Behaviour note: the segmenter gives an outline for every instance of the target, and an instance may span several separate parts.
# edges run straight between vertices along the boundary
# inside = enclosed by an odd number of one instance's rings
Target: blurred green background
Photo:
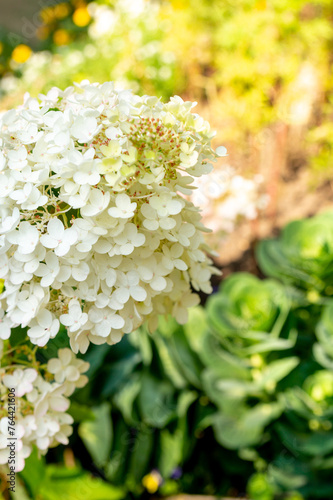
[[[43,461],[32,455],[22,473],[14,500],[97,500],[162,497],[184,493],[259,500],[331,500],[333,496],[333,405],[333,212],[317,213],[332,207],[332,87],[333,3],[329,0],[306,1],[302,0],[137,0],[49,2],[18,2],[14,9],[10,1],[1,0],[0,41],[0,109],[18,105],[27,91],[34,95],[87,79],[100,82],[114,80],[119,88],[131,88],[138,94],[153,94],[167,100],[173,94],[199,102],[196,109],[217,131],[215,146],[222,144],[228,148],[228,163],[220,161],[205,196],[208,200],[202,216],[215,228],[208,241],[218,251],[217,263],[223,270],[222,284],[215,283],[215,293],[191,311],[190,320],[184,328],[170,318],[161,318],[158,330],[151,336],[144,327],[115,346],[92,346],[85,357],[91,364],[89,386],[75,393],[70,410],[77,424],[69,446],[51,450]],[[254,213],[249,200],[242,214],[236,212],[225,190],[213,191],[214,183],[219,185],[227,168],[232,169],[239,200],[246,200],[245,184],[240,184],[239,177],[258,179],[257,203]],[[229,216],[234,222],[227,231],[219,219]],[[57,337],[57,347],[67,346],[65,333]],[[53,357],[48,349],[41,357]],[[3,498],[9,498],[3,486]]]

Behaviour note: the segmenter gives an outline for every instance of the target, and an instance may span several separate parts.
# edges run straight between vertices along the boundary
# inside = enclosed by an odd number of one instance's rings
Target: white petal
[[[157,277],[155,277],[150,283],[151,288],[156,291],[162,291],[166,288],[167,284],[166,280],[163,277],[159,276]]]
[[[139,286],[133,286],[135,287],[131,287],[130,292],[134,300],[140,301],[144,301],[147,297],[147,293],[144,288],[143,288]]]

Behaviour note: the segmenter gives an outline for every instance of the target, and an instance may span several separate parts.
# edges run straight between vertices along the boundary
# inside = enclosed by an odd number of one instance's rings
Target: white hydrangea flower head
[[[0,295],[1,338],[8,339],[11,327],[27,327],[31,343],[42,346],[57,335],[61,324],[67,329],[73,351],[86,352],[90,342],[113,344],[148,320],[150,327],[154,328],[158,314],[174,314],[181,323],[187,321],[187,307],[198,301],[191,289],[211,293],[210,277],[216,271],[207,255],[202,233],[205,229],[198,209],[184,195],[190,194],[193,180],[212,170],[211,162],[226,152],[222,147],[215,153],[209,145],[213,136],[208,123],[191,111],[194,104],[175,97],[165,104],[155,97],[133,95],[130,91],[115,91],[112,83],[92,84],[86,81],[62,91],[54,87],[48,94],[35,99],[27,95],[22,107],[4,113],[0,118],[0,279],[4,279],[4,289]]]
[[[50,359],[45,367],[29,368],[25,367],[17,368],[6,366],[6,351],[0,354],[4,356],[1,362],[3,366],[0,370],[0,395],[2,403],[0,410],[0,464],[7,464],[9,455],[8,439],[15,437],[15,444],[16,460],[15,465],[17,473],[24,468],[26,458],[31,454],[32,445],[36,445],[41,454],[45,454],[49,448],[60,444],[68,444],[68,438],[72,432],[73,418],[67,412],[70,405],[69,397],[77,387],[82,389],[89,379],[83,374],[89,367],[89,363],[77,358],[69,348],[58,350],[58,357]],[[10,413],[10,405],[13,401],[9,401],[8,396],[12,397],[12,390],[15,395],[15,425],[12,426],[8,417]]]

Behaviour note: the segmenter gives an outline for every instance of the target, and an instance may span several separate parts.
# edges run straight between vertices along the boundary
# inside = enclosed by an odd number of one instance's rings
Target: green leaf
[[[232,354],[222,349],[220,343],[216,337],[211,334],[206,334],[203,340],[202,351],[198,354],[206,367],[217,376],[221,378],[235,378],[245,380],[251,380],[251,374],[247,362]]]
[[[160,381],[145,371],[142,378],[142,387],[139,396],[139,406],[142,419],[144,423],[158,428],[162,428],[171,420],[176,416],[175,405],[173,400],[174,394],[174,389],[170,383],[166,381]]]
[[[44,457],[39,457],[37,449],[34,447],[32,452],[30,456],[25,460],[25,466],[23,470],[18,474],[23,480],[30,494],[34,497],[38,495],[40,487],[41,482],[43,481],[46,474],[45,461]]]
[[[281,413],[283,408],[281,404],[277,403],[272,403],[268,404],[258,404],[252,408],[243,408],[238,415],[224,415],[220,413],[215,416],[213,426],[216,438],[224,447],[231,449],[237,449],[251,446],[260,443],[265,429],[265,426],[278,417]]]
[[[177,363],[173,357],[173,350],[170,346],[170,340],[163,338],[157,330],[153,335],[153,339],[155,343],[159,357],[164,371],[167,376],[171,381],[175,387],[179,388],[183,388],[187,385],[187,381],[179,368]]]
[[[172,351],[172,357],[176,360],[179,369],[183,374],[188,381],[193,385],[198,388],[202,388],[201,378],[202,366],[198,357],[190,348],[182,328],[180,328],[173,335],[170,340],[170,344]]]
[[[141,484],[141,481],[144,475],[149,472],[150,468],[149,466],[154,448],[154,444],[155,438],[153,429],[146,426],[142,426],[142,430],[140,430],[136,436],[134,444],[131,448],[128,477],[129,484],[132,485]]]
[[[184,437],[182,431],[178,428],[175,432],[171,433],[168,429],[164,429],[160,432],[159,451],[158,467],[161,473],[163,478],[169,478],[173,471],[177,466],[181,464],[183,456],[183,441]]]
[[[11,346],[14,347],[19,344],[23,342],[22,341],[28,338],[27,335],[27,329],[29,328],[23,328],[19,326],[20,327],[13,328],[11,329],[10,342]]]
[[[187,417],[187,413],[190,406],[197,398],[199,394],[195,391],[182,391],[180,395],[179,396],[177,404],[177,413],[179,418]]]
[[[125,421],[129,425],[133,425],[136,420],[137,420],[134,415],[133,408],[134,402],[139,393],[141,389],[141,373],[133,373],[130,377],[128,381],[124,384],[114,396],[113,400],[115,405],[119,408]]]
[[[193,444],[193,440],[188,434],[188,428],[187,419],[188,409],[192,403],[196,400],[198,395],[195,391],[183,391],[178,398],[177,409],[177,413],[179,417],[176,428],[172,432],[168,429],[163,429],[160,433],[160,438],[158,450],[158,467],[164,479],[165,478],[169,478],[175,468],[182,464],[185,454]]]
[[[116,423],[114,430],[114,436],[113,445],[109,460],[105,468],[105,474],[108,480],[116,484],[123,484],[126,471],[128,455],[133,442],[133,438],[130,433],[130,428],[126,426],[125,422],[120,418]]]
[[[86,374],[90,380],[96,372],[103,364],[103,362],[111,347],[107,344],[97,345],[90,344],[89,348],[87,352],[83,357],[85,361],[89,362],[90,366]]]
[[[333,370],[333,359],[327,355],[326,351],[322,345],[318,343],[315,343],[313,347],[313,351],[314,357],[319,364],[324,367],[330,370]]]
[[[314,456],[330,454],[333,452],[333,434],[326,432],[318,432],[310,435],[307,439],[300,443],[299,448],[301,452],[305,454]]]
[[[270,352],[283,350],[287,350],[293,348],[296,342],[297,338],[297,330],[291,329],[289,333],[289,338],[279,338],[271,337],[266,334],[262,334],[257,336],[257,340],[261,339],[264,341],[255,344],[249,347],[241,349],[244,356],[266,352]]]
[[[180,328],[180,326],[176,321],[173,316],[170,315],[166,317],[164,316],[160,316],[158,320],[158,331],[164,336],[168,337],[172,337],[176,331]]]
[[[12,500],[31,500],[32,497],[29,495],[26,489],[23,485],[20,480],[16,480],[15,488],[15,492],[11,492],[11,496]],[[3,497],[0,492],[0,500],[4,500],[4,497]]]
[[[269,475],[273,481],[289,491],[300,488],[306,485],[308,481],[306,475],[297,474],[293,474],[293,473],[285,469],[279,468],[271,464],[269,468]]]
[[[79,434],[95,463],[99,467],[103,467],[109,458],[112,444],[113,432],[112,433],[111,408],[109,403],[103,403],[103,404],[92,409],[95,416],[94,421],[85,421],[80,424],[78,430]]]
[[[134,332],[133,331],[129,337],[130,343],[134,346],[140,351],[142,358],[143,362],[146,366],[151,364],[153,354],[152,351],[150,335],[148,333],[145,326],[143,326]]]
[[[207,316],[206,311],[203,307],[197,306],[189,309],[189,317],[187,322],[184,326],[184,332],[188,342],[190,346],[193,351],[200,355],[202,347],[203,339],[205,335],[209,329],[207,321]]]
[[[277,383],[289,374],[300,362],[299,358],[295,357],[290,357],[277,360],[272,362],[261,371],[261,375],[257,382],[262,387],[270,386],[271,382]]]
[[[105,500],[121,500],[125,497],[123,489],[111,485],[76,468],[70,469],[53,465],[47,466],[47,476],[41,485],[39,495],[42,500]]]
[[[140,362],[142,358],[139,352],[130,355],[111,364],[105,365],[103,372],[107,378],[102,390],[101,396],[105,398],[118,391],[121,384],[125,382],[134,369]]]
[[[70,406],[66,413],[68,413],[73,417],[74,421],[78,423],[81,422],[88,420],[93,420],[95,419],[95,415],[92,409],[86,405],[81,404],[75,401],[72,401]]]
[[[264,392],[260,385],[255,381],[245,381],[241,379],[223,379],[217,376],[210,370],[203,371],[203,383],[205,392],[211,401],[215,403],[218,408],[223,412],[231,414],[236,411],[239,405],[249,396],[260,398],[264,396]]]
[[[188,415],[190,406],[198,399],[198,393],[195,391],[182,391],[178,398],[177,405],[177,416],[178,414],[177,430],[179,430],[181,434],[181,439],[179,443],[181,447],[182,451],[182,457],[189,456],[191,451],[195,445],[195,441],[192,437],[192,432],[193,431],[189,432],[189,415]]]
[[[307,434],[294,431],[282,423],[278,423],[276,428],[281,439],[287,448],[294,454],[303,454],[316,457],[319,456],[324,456],[333,452],[333,436],[331,432],[315,432],[311,434]]]

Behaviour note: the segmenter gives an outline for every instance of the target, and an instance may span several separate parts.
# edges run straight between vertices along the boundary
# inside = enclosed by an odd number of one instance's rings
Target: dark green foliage
[[[306,221],[298,221],[287,226],[279,240],[263,242],[258,249],[259,263],[266,274],[274,278],[262,280],[245,273],[236,273],[223,282],[218,292],[209,298],[205,308],[198,307],[191,309],[188,323],[183,328],[171,318],[161,318],[157,332],[150,335],[144,327],[114,346],[91,346],[85,357],[91,364],[89,385],[75,394],[71,410],[79,427],[70,444],[84,467],[100,476],[114,488],[123,488],[131,498],[139,498],[145,493],[142,479],[154,469],[159,471],[163,480],[159,490],[160,495],[183,491],[194,493],[229,495],[231,490],[241,496],[247,490],[250,500],[331,500],[333,496],[332,470],[333,466],[333,302],[330,285],[333,274],[333,227],[331,215],[322,215]],[[26,470],[22,475],[30,486]]]

